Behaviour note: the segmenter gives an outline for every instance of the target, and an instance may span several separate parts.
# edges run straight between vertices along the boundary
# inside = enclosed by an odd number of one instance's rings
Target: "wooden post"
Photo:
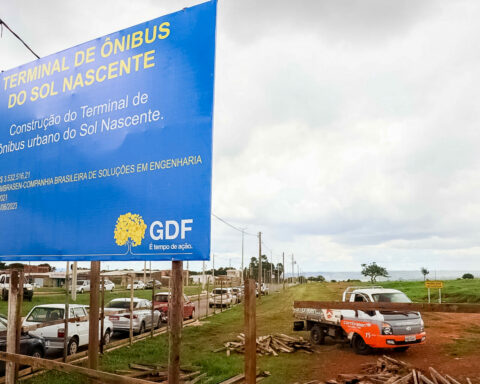
[[[221,295],[220,300],[220,304],[221,304],[220,308],[220,312],[224,311],[223,310],[223,280],[220,281],[221,288],[220,293],[221,291],[220,297]]]
[[[207,295],[206,312],[206,316],[204,317],[208,317],[210,305],[209,307],[209,279],[207,279],[207,283],[206,287],[207,291]]]
[[[183,285],[182,281],[183,277],[183,261],[172,261],[172,295],[170,305],[168,312],[170,327],[170,347],[168,371],[168,384],[179,384],[180,380],[180,355],[181,333],[183,322]]]
[[[91,261],[90,279],[89,322],[89,334],[88,357],[88,367],[91,369],[98,370],[99,348],[99,295],[100,261]]]
[[[130,288],[130,305],[129,309],[130,315],[129,320],[130,318],[129,325],[129,343],[131,347],[133,343],[133,309],[134,289],[134,275],[133,273],[130,277],[130,283],[131,281]]]
[[[201,318],[200,307],[200,299],[202,287],[200,283],[199,285],[199,291],[197,299],[197,311],[196,311],[198,315],[197,316],[198,320],[199,319]],[[208,301],[207,304],[208,306]]]
[[[69,312],[69,286],[68,282],[69,276],[69,263],[68,260],[66,265],[65,282],[65,287],[66,291],[65,298],[64,325],[63,356],[63,362],[67,362],[68,348],[68,344]]]
[[[76,296],[77,278],[77,261],[73,262],[72,275],[72,285],[71,296],[73,301],[76,301]]]
[[[17,326],[18,322],[17,313],[19,282],[19,270],[11,269],[10,276],[8,298],[8,316],[7,323],[8,321],[7,336],[7,353],[17,353],[16,349],[17,345]],[[5,384],[15,384],[15,369],[16,364],[12,362],[6,362],[6,377]]]
[[[154,278],[153,280],[151,279],[153,281],[152,286],[152,298],[151,302],[152,306],[151,311],[151,336],[153,339],[154,335],[154,308],[155,290],[156,281]]]
[[[22,320],[21,315],[23,300],[23,293],[24,291],[23,286],[25,278],[22,270],[19,276],[19,284],[17,296],[16,319],[17,319],[16,338],[16,345],[15,347],[16,353],[20,353],[20,343],[22,327]],[[17,363],[15,366],[15,381],[18,377],[19,366]]]
[[[245,292],[244,315],[244,319],[245,327],[244,331],[245,335],[245,348],[244,359],[246,384],[256,384],[256,293],[255,295],[256,288],[254,279],[249,279],[245,281]]]
[[[285,255],[283,251],[282,254],[282,278],[283,286],[283,290],[285,290]]]
[[[105,301],[105,277],[102,277],[101,298],[101,314],[100,335],[100,341],[101,339],[100,346],[100,353],[103,354],[104,352],[104,346],[105,342],[104,337],[104,321],[105,315],[104,311]]]
[[[431,302],[430,297],[430,288],[428,288],[428,303],[430,303]]]

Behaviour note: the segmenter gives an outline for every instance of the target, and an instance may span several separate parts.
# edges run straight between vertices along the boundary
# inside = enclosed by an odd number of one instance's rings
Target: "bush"
[[[469,273],[467,273],[463,275],[462,278],[463,279],[474,279],[474,278],[473,274]]]

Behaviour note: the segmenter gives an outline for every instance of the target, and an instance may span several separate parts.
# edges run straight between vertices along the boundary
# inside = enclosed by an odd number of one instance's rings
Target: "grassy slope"
[[[238,306],[224,313],[208,318],[203,326],[186,328],[183,333],[182,354],[182,364],[199,366],[216,383],[241,372],[243,368],[243,359],[241,355],[233,354],[228,358],[223,352],[213,354],[212,350],[221,347],[224,342],[235,340],[238,333],[243,332],[243,306]],[[257,335],[276,333],[294,334],[292,330],[292,305],[294,300],[340,300],[342,291],[351,283],[316,283],[289,288],[285,293],[266,296],[257,304]],[[129,363],[167,363],[168,353],[168,340],[166,336],[160,336],[155,339],[137,343],[131,348],[127,347],[107,354],[101,358],[101,369],[112,372],[118,369],[127,369]],[[293,354],[281,354],[277,357],[265,356],[259,357],[258,364],[260,369],[272,372],[272,376],[262,382],[269,384],[308,381],[310,371],[304,368],[312,365],[315,357],[298,352]],[[478,301],[480,281],[457,281],[447,282],[446,287],[449,301],[460,301],[460,297],[473,302]],[[27,383],[36,384],[45,384],[49,383],[70,384],[85,383],[85,379],[63,374],[52,372],[32,379]],[[410,282],[382,283],[383,286],[402,289],[416,301],[420,301],[424,295],[423,283]],[[463,346],[458,346],[464,354]],[[459,351],[451,350],[452,355]],[[475,329],[473,333],[479,332]]]

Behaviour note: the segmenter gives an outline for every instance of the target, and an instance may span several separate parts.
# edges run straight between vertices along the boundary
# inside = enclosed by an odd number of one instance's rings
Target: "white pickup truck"
[[[8,300],[9,285],[10,275],[8,274],[1,274],[0,277],[0,291],[2,295],[2,299],[4,300]],[[25,280],[23,286],[23,298],[29,301],[32,301],[33,295],[33,286],[30,284]]]
[[[424,343],[426,338],[423,321],[419,312],[412,311],[382,310],[367,310],[316,308],[294,308],[294,316],[297,320],[294,324],[294,329],[299,331],[305,328],[310,331],[312,343],[324,344],[327,336],[331,337],[338,342],[349,342],[357,354],[366,354],[376,348],[380,349],[387,348],[403,352],[411,346]],[[379,286],[363,286],[359,287],[348,287],[343,294],[343,302],[394,303],[407,303],[412,301],[402,292],[394,289],[385,289]]]
[[[68,323],[68,354],[73,354],[77,352],[79,347],[83,346],[88,344],[89,336],[89,320],[80,321],[80,319],[88,316],[88,307],[84,305],[73,304],[69,306],[69,318],[74,318],[79,320]],[[22,326],[40,325],[44,323],[56,321],[64,319],[65,304],[46,304],[33,307],[23,322]],[[65,332],[64,323],[58,323],[60,324],[50,325],[29,331],[29,334],[42,337],[45,339],[46,350],[63,350],[64,342],[63,340]],[[113,333],[113,323],[105,317],[104,322],[104,344],[108,344]],[[99,325],[99,333],[101,328]]]

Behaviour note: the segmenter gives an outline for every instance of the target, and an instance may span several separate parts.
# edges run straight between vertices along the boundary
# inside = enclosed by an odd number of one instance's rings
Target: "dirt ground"
[[[427,334],[427,341],[423,345],[412,347],[406,352],[386,352],[391,356],[409,363],[415,368],[427,371],[430,366],[436,369],[443,374],[447,374],[466,383],[467,376],[475,383],[480,383],[480,344],[468,353],[455,357],[448,348],[459,338],[466,336],[466,327],[480,326],[480,314],[429,313],[423,315]],[[317,362],[313,367],[312,377],[321,380],[335,379],[339,373],[361,373],[362,364],[374,361],[386,351],[384,350],[374,354],[365,356],[356,355],[348,345],[328,344],[324,346],[318,346],[318,353],[315,358]],[[480,339],[476,338],[474,342],[478,343]]]

